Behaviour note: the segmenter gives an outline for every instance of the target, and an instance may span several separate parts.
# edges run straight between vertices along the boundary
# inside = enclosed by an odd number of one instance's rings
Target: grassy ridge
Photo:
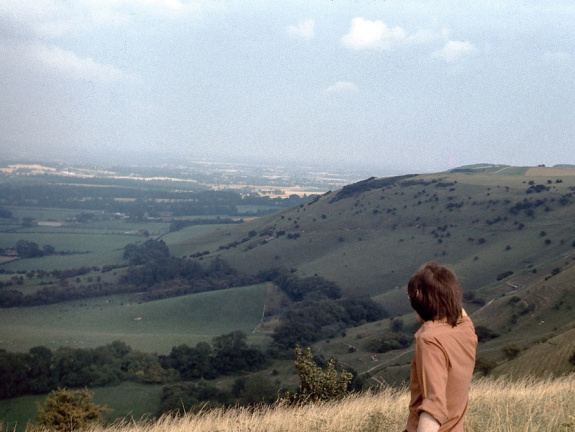
[[[401,431],[405,426],[409,396],[405,388],[397,390],[386,388],[374,394],[369,393],[355,394],[339,402],[295,407],[280,405],[255,409],[233,409],[202,412],[197,415],[189,414],[181,418],[164,417],[158,421],[140,424],[132,422],[108,427],[95,427],[92,432],[185,432],[190,431],[199,432],[226,431],[279,432],[313,431],[354,432]],[[494,432],[522,431],[529,432],[552,432],[573,430],[575,424],[575,374],[552,380],[540,380],[527,379],[517,382],[502,380],[480,380],[472,383],[469,409],[465,426],[465,432],[489,431]]]
[[[467,288],[475,289],[494,283],[499,274],[509,270],[517,272],[531,265],[553,261],[573,250],[572,243],[575,239],[575,227],[565,222],[572,220],[575,205],[572,195],[565,205],[559,203],[562,197],[574,193],[575,176],[554,177],[552,170],[548,176],[506,175],[499,168],[490,173],[442,173],[416,176],[383,188],[364,190],[334,202],[335,192],[324,195],[317,201],[283,211],[242,225],[220,230],[209,235],[182,240],[171,247],[181,255],[208,250],[212,253],[206,259],[219,255],[244,271],[255,271],[278,265],[296,269],[303,276],[317,274],[339,283],[345,291],[375,296],[404,285],[408,277],[425,261],[436,260],[450,263],[462,278]],[[522,209],[514,212],[513,207],[526,199],[533,203],[533,215]],[[233,241],[241,242],[252,229],[259,234],[236,247],[221,249]],[[550,189],[539,192],[530,191],[530,182]],[[545,204],[534,204],[541,199]]]
[[[130,296],[114,296],[35,307],[7,309],[0,314],[0,348],[15,351],[26,351],[32,347],[42,345],[54,350],[60,346],[91,347],[104,345],[114,340],[121,340],[139,351],[166,353],[174,346],[184,343],[192,346],[201,341],[210,341],[213,337],[236,330],[250,334],[260,321],[266,296],[265,284],[191,295],[145,303],[133,303]]]

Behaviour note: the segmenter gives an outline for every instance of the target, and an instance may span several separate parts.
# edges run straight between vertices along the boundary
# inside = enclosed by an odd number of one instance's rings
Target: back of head
[[[408,294],[412,307],[424,321],[436,320],[444,320],[454,326],[456,326],[458,320],[461,316],[462,310],[462,289],[454,273],[447,268],[434,263],[427,263],[417,272],[412,276],[408,284]]]

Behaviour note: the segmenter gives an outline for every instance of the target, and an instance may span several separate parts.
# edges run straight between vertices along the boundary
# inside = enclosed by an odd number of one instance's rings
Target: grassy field
[[[235,409],[205,411],[196,415],[188,414],[181,418],[163,417],[157,421],[133,422],[105,427],[94,427],[91,432],[226,432],[231,431],[274,432],[326,431],[339,432],[360,432],[401,431],[405,426],[409,396],[406,388],[396,389],[387,388],[375,393],[354,394],[338,402],[291,407],[280,404],[252,409],[239,408]],[[512,431],[535,432],[564,432],[572,430],[575,426],[575,374],[552,380],[540,380],[526,379],[516,382],[501,380],[481,380],[473,382],[471,387],[469,408],[464,428],[464,432],[508,432]]]
[[[19,260],[4,264],[2,268],[14,271],[65,269],[83,267],[101,266],[122,262],[123,249],[127,244],[144,242],[147,238],[137,234],[141,230],[147,230],[151,237],[161,236],[168,246],[178,244],[182,238],[190,239],[222,229],[226,224],[206,224],[190,226],[175,232],[169,232],[170,224],[166,222],[145,221],[140,223],[111,218],[108,219],[91,221],[85,224],[58,226],[38,226],[24,227],[9,220],[2,220],[6,223],[0,224],[0,248],[13,248],[20,239],[37,243],[41,249],[45,245],[51,245],[59,252],[72,252],[72,254],[47,256],[39,258]],[[16,220],[28,217],[40,221],[59,221],[77,216],[81,211],[69,209],[31,208],[10,208]],[[200,218],[202,219],[217,218],[209,215]],[[179,251],[175,251],[174,255],[178,256]]]
[[[266,293],[265,284],[246,287],[197,294],[145,303],[134,303],[129,296],[114,296],[35,307],[6,309],[0,315],[0,348],[12,351],[26,351],[35,346],[45,346],[53,350],[61,346],[82,347],[92,347],[104,345],[119,339],[137,350],[147,352],[168,353],[172,347],[184,343],[192,346],[201,341],[209,341],[216,336],[240,329],[250,335],[261,319]],[[253,341],[262,341],[264,336],[253,335]]]

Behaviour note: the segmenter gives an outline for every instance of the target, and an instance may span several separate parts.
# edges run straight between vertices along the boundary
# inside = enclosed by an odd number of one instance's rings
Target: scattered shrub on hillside
[[[390,330],[394,333],[398,333],[402,331],[404,326],[404,322],[403,319],[399,318],[395,318],[390,321]]]
[[[540,185],[535,185],[530,182],[531,185],[526,191],[527,194],[536,193],[540,193],[544,191],[549,191],[550,189],[550,187],[544,185],[538,184]]]
[[[573,365],[575,368],[575,349],[569,358],[569,363]]]
[[[502,351],[506,358],[510,360],[515,358],[519,355],[522,350],[522,348],[518,345],[513,343],[507,345],[502,348]]]
[[[293,394],[287,391],[284,400],[287,402],[297,404],[303,404],[315,402],[336,400],[341,399],[347,395],[349,386],[353,378],[352,374],[344,370],[338,374],[336,367],[336,360],[333,356],[326,366],[325,371],[312,360],[312,353],[309,347],[302,353],[302,348],[296,345],[295,352],[295,365],[299,376],[300,384],[297,393]]]
[[[476,361],[475,365],[474,372],[477,373],[481,374],[483,376],[487,376],[497,365],[496,363],[490,360],[483,358],[477,358]]]

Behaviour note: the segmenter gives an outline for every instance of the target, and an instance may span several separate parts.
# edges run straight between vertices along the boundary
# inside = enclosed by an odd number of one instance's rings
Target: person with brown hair
[[[419,321],[423,324],[415,334],[415,351],[411,366],[410,379],[411,398],[407,426],[404,432],[462,432],[464,420],[468,404],[468,392],[474,368],[477,339],[472,321],[462,307],[462,288],[454,273],[447,268],[434,263],[427,263],[410,278],[408,285],[408,296]]]

